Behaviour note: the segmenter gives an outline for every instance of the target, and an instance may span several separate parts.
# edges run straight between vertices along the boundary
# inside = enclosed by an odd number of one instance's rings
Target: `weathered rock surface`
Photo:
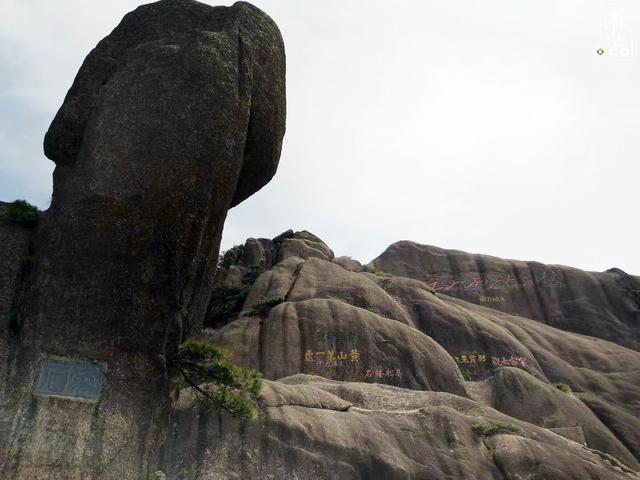
[[[261,370],[266,377],[275,379],[301,372],[309,372],[351,381],[365,381],[368,370],[378,367],[393,371],[393,378],[388,380],[395,385],[422,390],[446,391],[466,396],[466,391],[462,377],[455,363],[445,350],[430,338],[418,331],[400,323],[339,301],[314,299],[287,302],[273,308],[267,318],[243,318],[226,326],[210,338],[213,343],[236,351],[236,359],[241,365]],[[321,361],[312,360],[307,356],[309,352],[324,352]],[[334,359],[327,359],[328,351],[334,351]],[[237,347],[241,343],[244,355],[240,356]],[[333,332],[344,332],[344,336],[331,336]]]
[[[137,8],[88,55],[44,140],[45,154],[56,162],[53,202],[42,223],[38,248],[59,264],[58,277],[99,282],[106,285],[110,301],[118,304],[117,327],[103,333],[105,319],[83,314],[82,327],[75,329],[86,342],[86,334],[118,336],[112,340],[129,348],[162,352],[167,335],[178,337],[198,327],[205,309],[226,210],[262,187],[275,174],[284,130],[284,50],[278,29],[269,18],[250,4],[240,2],[231,7],[213,7],[190,0],[164,0]],[[78,309],[82,298],[60,303]],[[126,292],[127,297],[113,298],[113,292]],[[77,315],[67,315],[67,325]]]
[[[367,267],[335,253],[312,233],[287,231],[271,239],[251,239],[227,252],[216,270],[216,257],[226,210],[262,187],[276,171],[284,128],[284,51],[278,29],[268,17],[247,3],[215,8],[189,0],[164,0],[135,10],[88,56],[45,138],[45,152],[56,164],[53,202],[35,230],[0,225],[0,479],[76,480],[351,479],[640,480],[640,342],[638,338],[640,279],[616,269],[601,273],[466,254],[403,241],[393,245]],[[256,422],[238,422],[201,407],[187,390],[170,405],[166,359],[192,333],[232,351],[232,359],[242,367],[260,369],[266,378]],[[63,359],[102,366],[104,387],[96,400],[34,394],[34,384],[45,359]],[[211,311],[212,281],[219,290],[235,295],[226,313],[202,332],[199,327]],[[82,385],[90,376],[65,374],[64,382]]]
[[[19,335],[22,324],[22,319],[13,313],[21,279],[31,267],[30,263],[29,248],[32,232],[30,228],[0,222],[0,333],[0,379],[5,379],[10,360],[9,355],[9,345],[13,337]],[[7,384],[0,380],[0,398],[6,398]],[[8,420],[0,417],[0,431],[9,428],[1,423]],[[0,214],[4,209],[5,203],[0,201]]]
[[[176,412],[161,465],[168,478],[183,479],[205,478],[209,479],[284,478],[317,479],[487,479],[526,478],[535,480],[596,478],[601,479],[636,479],[640,476],[612,457],[586,447],[541,427],[514,419],[476,401],[447,393],[407,390],[380,384],[329,381],[319,377],[299,375],[268,383],[261,406],[261,420],[251,424],[239,424],[224,418],[215,418],[184,402]],[[519,429],[514,435],[497,435],[484,438],[473,433],[471,425],[476,422],[511,423]]]
[[[334,259],[334,253],[325,243],[316,236],[306,231],[296,232],[289,230],[277,236],[271,240],[263,238],[256,239],[252,238],[247,239],[244,245],[235,246],[224,254],[223,260],[216,273],[216,283],[238,284],[251,267],[259,267],[268,269],[289,258],[299,258],[304,259],[315,257],[330,261]]]
[[[437,284],[394,274],[394,263],[368,265],[367,272],[314,255],[305,257],[289,256],[260,275],[252,286],[239,316],[219,328],[204,330],[207,339],[232,351],[234,360],[243,367],[260,369],[269,380],[261,405],[261,420],[251,425],[238,424],[187,408],[188,400],[182,400],[172,422],[174,426],[163,451],[163,467],[171,478],[352,478],[531,479],[639,478],[640,460],[640,352],[609,341],[564,330],[523,316],[503,312],[493,303],[475,303],[440,292]],[[484,437],[473,432],[471,424],[508,423],[517,428],[517,432]],[[262,317],[250,315],[251,306],[272,295],[285,299]],[[226,270],[242,263],[242,247],[240,253],[226,256]],[[267,266],[262,255],[251,257],[254,265]],[[397,267],[411,273],[409,260]],[[318,389],[333,395],[326,398]],[[322,242],[305,234],[314,243]]]
[[[339,265],[346,270],[355,272],[359,272],[363,270],[362,264],[356,260],[346,256],[337,257],[333,258],[333,262]]]
[[[4,328],[0,354],[5,394],[0,403],[0,478],[146,479],[163,425],[161,413],[169,401],[165,362],[181,341],[201,328],[211,291],[225,212],[261,188],[276,173],[285,127],[285,53],[279,30],[267,15],[244,1],[229,7],[213,7],[191,0],[162,0],[134,10],[87,56],[44,139],[45,154],[56,163],[52,205],[42,216],[29,248],[36,261],[27,276],[23,268],[16,286],[18,260],[24,248],[17,233],[5,242],[5,227],[0,227],[3,247],[0,299],[1,326],[8,323],[7,311],[25,320],[20,335],[11,337]],[[31,395],[43,358],[61,358],[102,364],[104,379],[100,400],[92,403]],[[92,382],[89,376],[79,376],[75,382]]]
[[[448,250],[407,241],[402,241],[393,244],[368,265],[383,271],[423,281],[439,292],[505,312],[530,318],[561,329],[609,340],[640,351],[640,277],[629,275],[619,269],[612,269],[602,273],[586,272],[571,267],[503,259],[485,255],[477,255],[455,250]]]

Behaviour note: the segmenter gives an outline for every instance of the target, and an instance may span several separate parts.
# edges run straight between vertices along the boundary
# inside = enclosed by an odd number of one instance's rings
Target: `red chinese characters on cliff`
[[[503,357],[491,356],[484,354],[470,354],[466,355],[461,355],[453,357],[457,364],[462,365],[478,364],[487,363],[491,360],[491,365],[495,367],[503,366],[520,367],[526,368],[528,365],[528,361],[525,357],[515,356]]]
[[[504,357],[498,358],[500,357],[492,357],[492,366],[501,366],[524,367],[528,367],[528,360],[524,357],[510,357],[508,358]]]
[[[459,275],[443,274],[430,274],[426,276],[424,281],[437,292],[458,291],[483,291],[496,289],[500,290],[520,288],[561,286],[563,283],[560,274],[550,269],[544,271],[541,275],[532,275],[528,272],[521,272],[515,271],[514,273],[490,272],[485,275],[479,273],[473,272],[464,273]]]

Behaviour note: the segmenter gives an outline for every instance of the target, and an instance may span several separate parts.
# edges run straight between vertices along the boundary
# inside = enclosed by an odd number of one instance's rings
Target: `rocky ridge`
[[[204,330],[207,339],[232,351],[234,360],[243,367],[260,369],[270,381],[260,402],[262,415],[255,424],[240,425],[199,412],[184,397],[178,402],[175,426],[165,447],[164,467],[173,478],[353,478],[532,479],[639,478],[640,352],[627,346],[629,339],[606,333],[607,339],[579,334],[504,310],[483,300],[482,296],[517,298],[510,285],[495,285],[465,299],[441,290],[429,276],[443,272],[401,256],[393,258],[394,245],[368,266],[344,257],[337,259],[327,245],[310,232],[288,232],[273,239],[252,239],[226,253],[215,278],[218,285],[237,284],[253,266],[266,269],[254,282],[239,312],[225,324]],[[546,295],[559,303],[546,302],[547,311],[567,311],[563,302],[577,303],[585,309],[597,301],[585,294],[594,279],[609,288],[609,305],[631,305],[632,290],[609,280],[612,272],[599,274],[535,264],[533,272],[561,272],[564,284],[544,284]],[[484,263],[483,278],[503,272],[508,261],[483,257],[474,263]],[[474,431],[473,424],[509,424],[514,430],[485,436]],[[251,315],[251,306],[275,295],[284,300],[263,315]],[[414,244],[418,252],[438,253],[455,259],[467,254]],[[595,333],[612,313],[590,318]],[[554,288],[574,291],[575,298],[568,300]],[[540,286],[516,287],[524,295]],[[523,307],[512,299],[513,310]],[[629,278],[618,271],[616,277]]]

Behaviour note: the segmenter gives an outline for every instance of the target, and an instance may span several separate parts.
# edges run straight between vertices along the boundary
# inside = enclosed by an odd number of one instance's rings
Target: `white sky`
[[[608,7],[599,0],[321,0],[255,0],[255,4],[275,19],[283,33],[287,52],[287,132],[279,170],[272,183],[229,213],[221,248],[226,249],[248,237],[272,237],[288,228],[306,229],[323,238],[336,253],[367,262],[400,239],[498,256],[570,265],[592,271],[616,267],[640,276],[639,207],[640,193],[640,91],[640,1],[621,0]],[[53,165],[42,153],[42,138],[86,54],[139,2],[127,0],[94,1],[80,0],[0,0],[0,200],[24,198],[44,208],[49,203]],[[610,54],[615,38],[601,36],[601,30],[618,11],[626,27],[615,34],[635,49],[629,60],[615,60]],[[606,48],[603,57],[595,54],[598,47]]]

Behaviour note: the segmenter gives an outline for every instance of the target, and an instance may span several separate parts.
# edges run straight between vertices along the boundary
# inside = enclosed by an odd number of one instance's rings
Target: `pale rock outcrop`
[[[402,241],[393,244],[369,264],[370,268],[376,268],[398,275],[412,278],[425,282],[438,292],[490,307],[508,313],[533,319],[561,329],[609,340],[640,351],[640,278],[627,274],[619,269],[612,269],[605,272],[586,272],[570,267],[515,260],[507,260],[486,255],[477,255],[455,250],[449,250],[408,241]]]
[[[347,256],[342,256],[338,257],[332,258],[332,262],[340,265],[343,269],[354,272],[362,272],[363,268],[361,263]]]
[[[262,238],[256,239],[251,238],[247,239],[244,245],[238,245],[225,252],[221,264],[216,272],[215,283],[240,284],[244,276],[251,268],[269,269],[278,263],[293,257],[304,259],[315,257],[330,261],[335,257],[332,251],[321,239],[307,231],[295,232],[288,230],[270,240]]]
[[[169,478],[214,480],[255,478],[348,479],[439,479],[448,480],[471,479],[484,480],[522,478],[537,480],[597,478],[603,480],[638,480],[640,476],[614,458],[567,439],[547,429],[514,419],[476,401],[447,393],[408,390],[377,384],[332,381],[312,376],[299,375],[268,383],[259,421],[251,424],[240,424],[226,418],[217,418],[196,409],[176,410],[175,420],[163,452],[161,463]],[[518,429],[517,433],[483,438],[472,431],[471,425],[477,422],[511,423]],[[320,395],[317,390],[323,390],[331,396]]]
[[[260,456],[264,476],[276,472],[331,479],[336,471],[347,478],[521,478],[557,479],[608,478],[638,478],[640,442],[636,432],[640,431],[640,352],[609,341],[565,331],[530,318],[506,313],[492,302],[472,302],[446,294],[437,283],[420,281],[412,269],[418,257],[372,265],[364,272],[342,267],[339,262],[318,257],[289,257],[261,275],[253,285],[239,317],[223,327],[205,332],[210,341],[234,351],[233,359],[243,366],[262,370],[267,378],[293,386],[308,385],[328,391],[352,405],[336,420],[324,409],[317,420],[290,394],[295,407],[264,408],[259,427],[246,429],[243,441],[252,448],[253,455],[263,455],[265,439],[257,431],[285,434],[291,449],[278,442],[289,453],[272,461]],[[520,430],[517,434],[483,437],[469,433],[471,423],[509,422]],[[281,296],[284,301],[262,317],[249,315],[250,309],[263,297]],[[354,368],[345,353],[356,348],[361,364]],[[410,425],[423,414],[429,421],[417,431]],[[205,459],[201,459],[202,472],[218,471]],[[223,428],[220,433],[233,443],[234,434]],[[330,456],[317,453],[333,444]],[[495,259],[495,265],[511,265],[510,261]],[[343,352],[342,360],[333,360],[333,354]],[[628,295],[629,286],[617,293]],[[356,445],[366,444],[366,453]],[[405,433],[413,440],[405,444]]]
[[[361,308],[357,308],[342,301],[322,299],[311,299],[283,303],[273,308],[266,318],[244,317],[210,334],[208,338],[211,342],[234,352],[232,359],[242,367],[257,369],[270,379],[276,379],[299,373],[316,373],[331,378],[353,381],[363,381],[368,378],[367,373],[379,369],[390,372],[386,379],[395,385],[424,390],[446,391],[466,396],[466,389],[458,368],[447,352],[426,335],[399,322],[382,317]]]

